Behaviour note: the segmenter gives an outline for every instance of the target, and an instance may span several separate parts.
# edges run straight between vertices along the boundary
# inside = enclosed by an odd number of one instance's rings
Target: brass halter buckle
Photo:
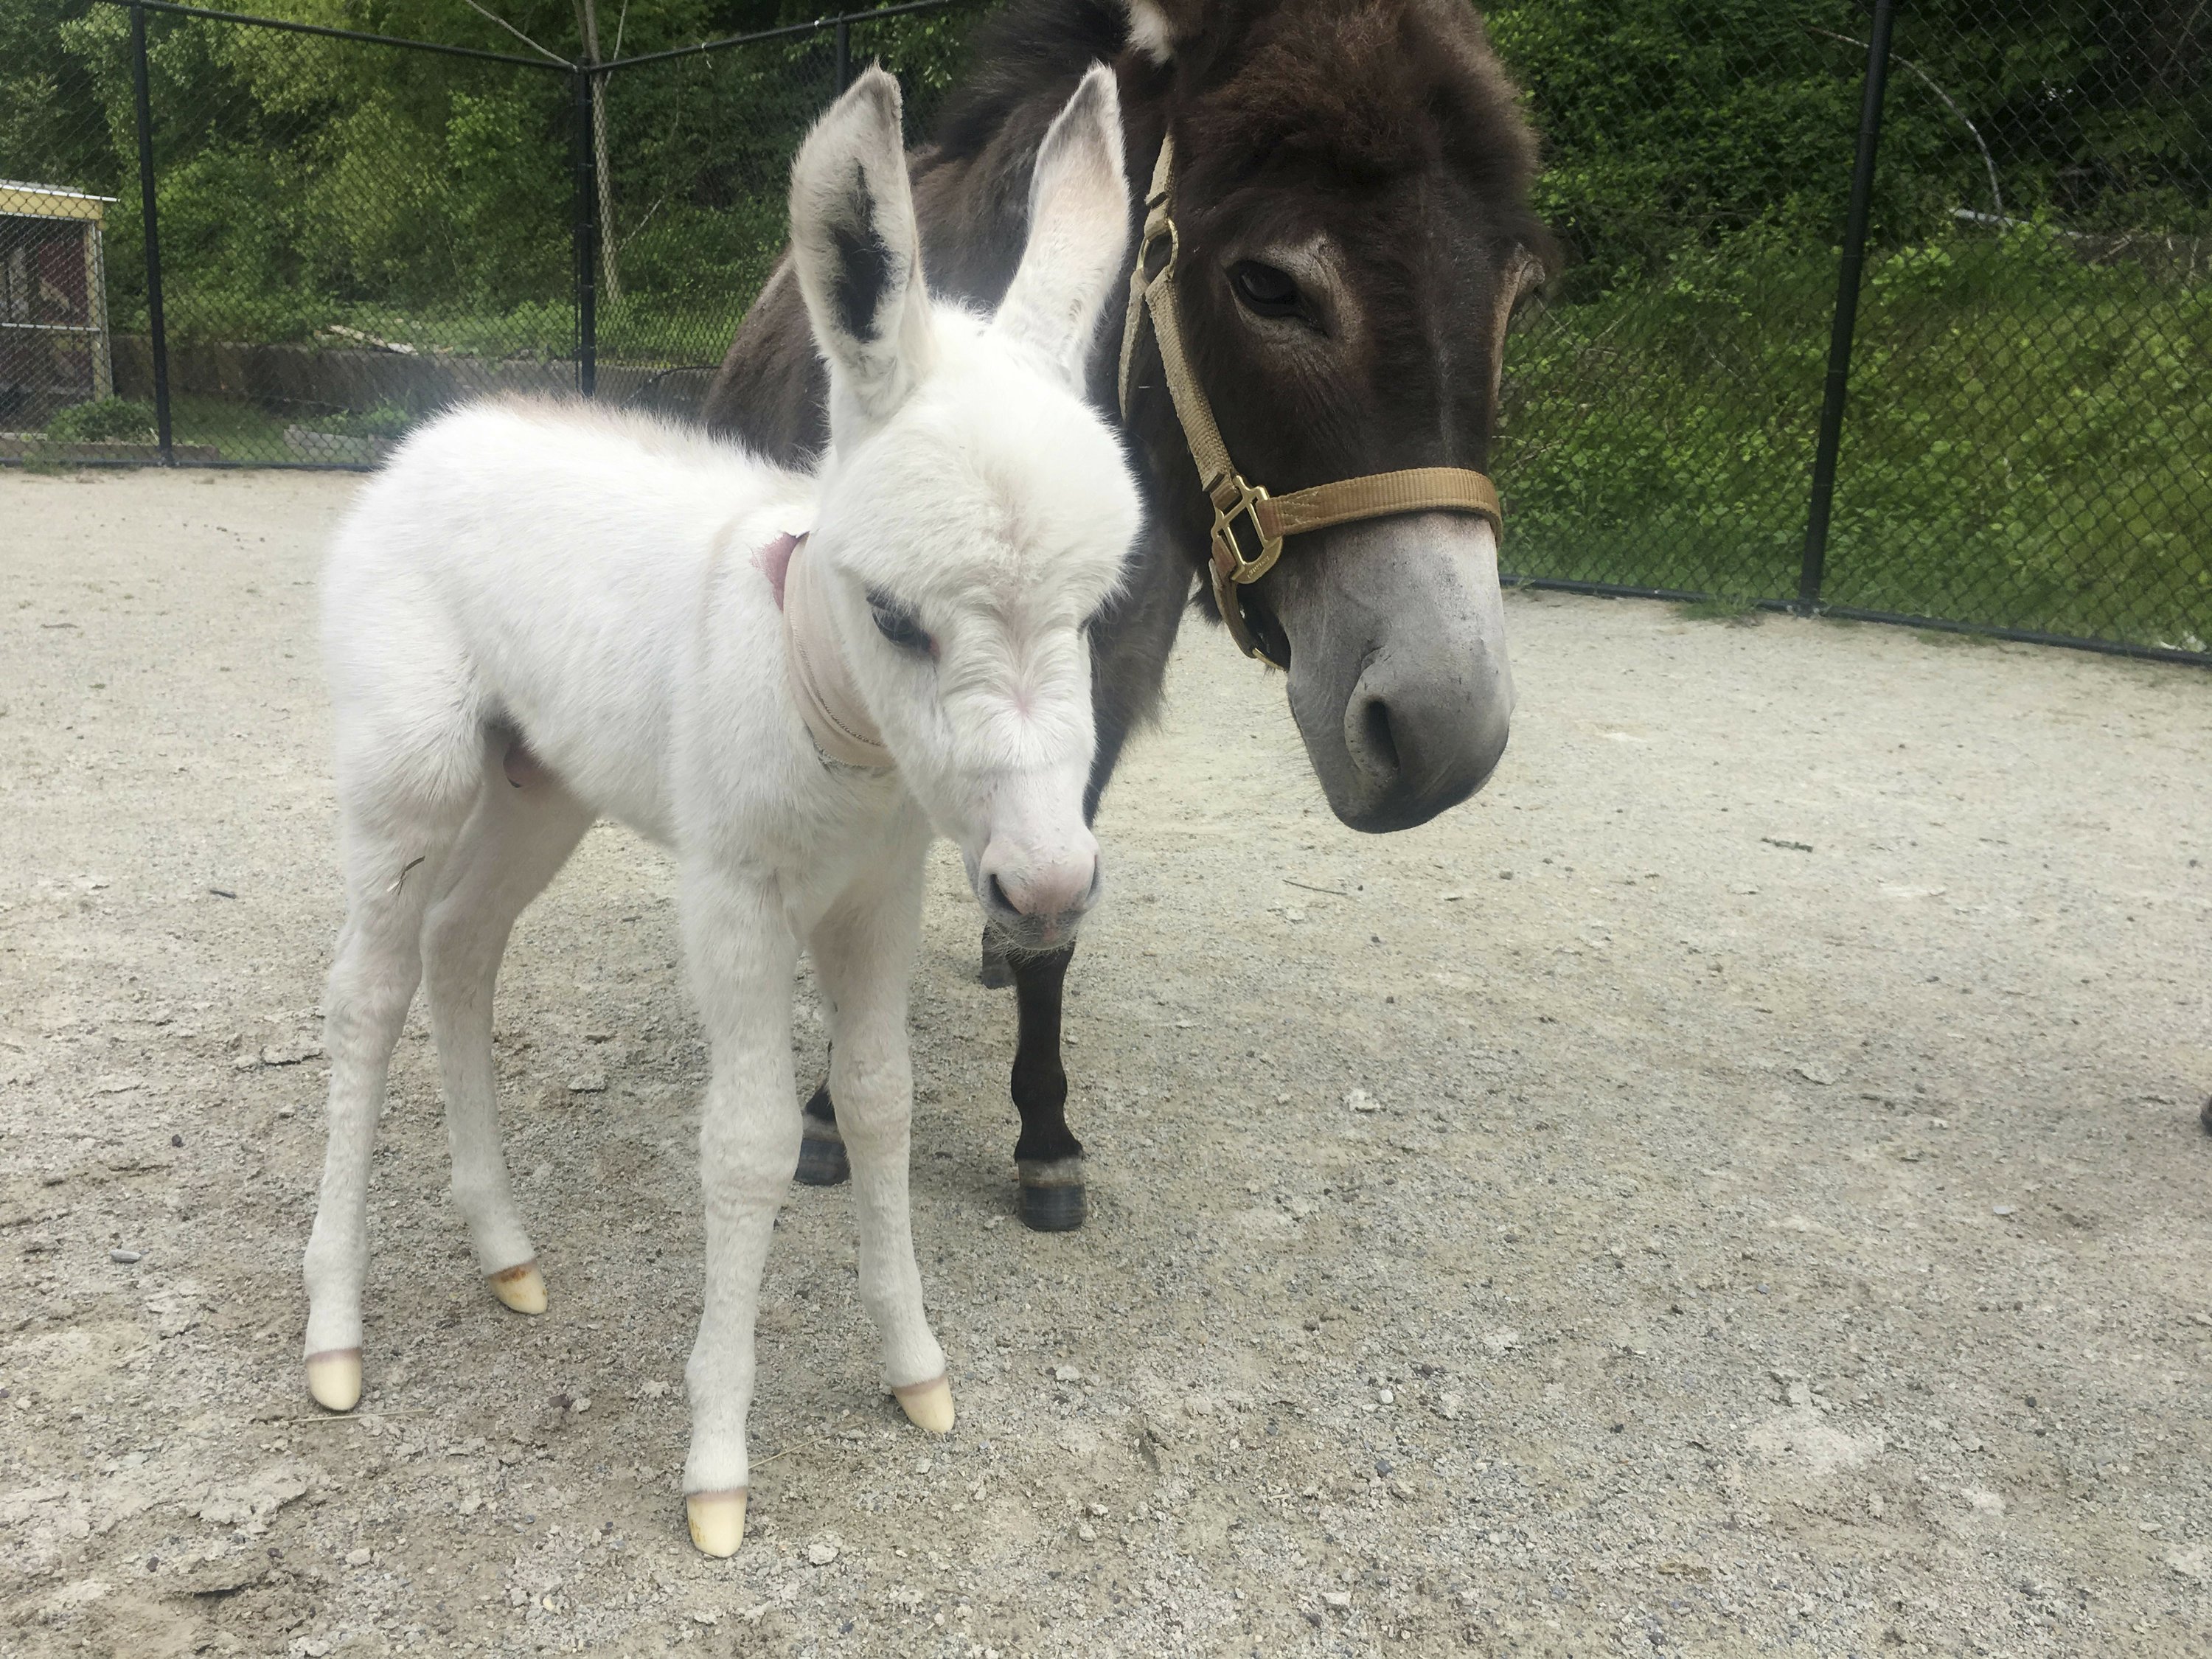
[[[1283,538],[1268,536],[1258,514],[1258,507],[1268,499],[1268,491],[1232,473],[1208,492],[1215,510],[1212,534],[1215,567],[1224,580],[1244,586],[1259,580],[1276,564],[1283,549]],[[1224,507],[1223,495],[1231,497]],[[1247,546],[1257,550],[1248,555]]]
[[[1243,654],[1285,669],[1288,665],[1261,647],[1244,620],[1239,588],[1257,581],[1274,566],[1282,551],[1283,538],[1268,536],[1258,515],[1258,506],[1268,499],[1267,491],[1233,473],[1207,493],[1214,506],[1211,573],[1215,605],[1231,638]],[[1240,531],[1258,552],[1249,557]],[[1221,497],[1233,492],[1233,497],[1224,507]]]

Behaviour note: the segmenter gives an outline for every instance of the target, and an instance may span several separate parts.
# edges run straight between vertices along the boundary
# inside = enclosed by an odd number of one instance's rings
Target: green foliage
[[[1863,5],[1840,0],[1499,0],[1486,9],[1494,44],[1524,88],[1548,159],[1540,204],[1578,257],[1571,292],[1649,275],[1685,248],[1720,246],[1749,227],[1778,229],[1810,246],[1833,245],[1842,233],[1869,27]],[[1991,211],[1987,143],[2008,215],[2057,211],[2076,228],[2191,236],[2212,231],[2212,11],[2154,0],[2045,0],[2027,7],[1972,0],[1925,0],[1900,10],[1875,195],[1876,240],[1899,246],[1936,234],[1958,207]]]
[[[362,413],[349,412],[318,418],[307,423],[315,429],[339,435],[394,441],[404,435],[420,418],[410,410],[386,402]]]
[[[2212,637],[2203,366],[2212,359],[2212,8],[2165,0],[1919,0],[1901,9],[1874,202],[1875,234],[1828,568],[1832,600],[2070,632],[2183,641]],[[1715,593],[1722,610],[1795,592],[1865,55],[1864,0],[1498,0],[1484,9],[1546,146],[1539,204],[1573,259],[1514,347],[1497,467],[1514,515],[1508,556],[1522,571]],[[576,349],[571,231],[578,204],[568,74],[149,15],[168,330],[177,342],[292,343],[356,352],[373,341],[465,358],[565,361]],[[834,88],[831,34],[821,31],[622,70],[605,81],[610,258],[595,273],[599,358],[652,367],[715,362],[781,247],[789,158]],[[105,225],[111,317],[119,333],[145,327],[127,14],[95,0],[8,0],[0,6],[0,173],[118,197]],[[600,0],[601,56],[635,55],[806,21],[819,0]],[[854,24],[850,61],[879,59],[901,76],[916,139],[954,77],[982,0],[943,11]],[[453,0],[251,0],[274,15],[536,58],[538,50]],[[179,434],[271,451],[299,415],[179,389]],[[582,56],[578,0],[504,0],[493,9],[555,56]],[[305,422],[347,436],[384,436],[404,417],[377,411]],[[1961,228],[1957,211],[1994,214],[1998,193],[2013,228]]]
[[[44,436],[51,441],[70,443],[105,442],[151,443],[156,438],[156,412],[150,404],[111,397],[67,407],[56,413],[45,428]]]
[[[2212,562],[2206,556],[2204,454],[2212,453],[2212,407],[2203,398],[2203,364],[2212,361],[2212,286],[2165,279],[2138,264],[2090,264],[2051,230],[2028,226],[1997,237],[1951,234],[1873,262],[1863,304],[1824,591],[1830,603],[2058,633],[2180,643],[2212,639]],[[1834,272],[1827,258],[1746,241],[1727,254],[1685,255],[1665,278],[1542,312],[1513,343],[1497,471],[1508,487],[1510,564],[1525,574],[1711,592],[1735,599],[1795,595],[1825,362],[1824,321]]]

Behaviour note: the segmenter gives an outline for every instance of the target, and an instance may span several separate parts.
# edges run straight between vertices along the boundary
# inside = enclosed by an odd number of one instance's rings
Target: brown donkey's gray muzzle
[[[1431,513],[1350,525],[1316,534],[1298,558],[1282,560],[1268,598],[1291,643],[1290,701],[1311,761],[1336,815],[1353,829],[1377,833],[1413,827],[1465,800],[1487,781],[1507,746],[1514,693],[1505,645],[1495,535],[1487,521],[1462,514]]]

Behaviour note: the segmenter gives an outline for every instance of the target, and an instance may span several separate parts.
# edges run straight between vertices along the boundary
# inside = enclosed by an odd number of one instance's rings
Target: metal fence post
[[[131,40],[146,275],[149,343],[160,459],[163,465],[174,465],[167,356],[153,149],[146,19],[143,6],[131,7]]]
[[[834,37],[835,84],[837,93],[841,95],[848,88],[850,81],[849,25],[847,18],[841,16],[836,21]]]
[[[585,398],[594,396],[596,381],[596,272],[599,229],[592,143],[592,106],[590,69],[579,68],[571,72],[572,115],[572,158],[574,204],[574,242],[577,390]]]
[[[1864,263],[1864,249],[1889,63],[1893,18],[1893,0],[1875,0],[1855,162],[1842,254],[1798,597],[1800,609],[1811,610],[1819,605],[1821,594],[1838,455]]]

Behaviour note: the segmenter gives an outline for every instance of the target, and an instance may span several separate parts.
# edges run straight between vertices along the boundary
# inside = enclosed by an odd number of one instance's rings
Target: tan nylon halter
[[[1185,351],[1175,279],[1180,245],[1171,215],[1172,139],[1164,135],[1146,200],[1146,218],[1130,282],[1130,295],[1120,362],[1119,398],[1125,424],[1129,417],[1135,355],[1145,318],[1150,314],[1168,390],[1206,494],[1214,508],[1211,567],[1214,597],[1225,625],[1242,652],[1285,668],[1259,648],[1246,624],[1236,587],[1256,582],[1274,566],[1289,536],[1364,520],[1439,509],[1484,516],[1502,534],[1502,510],[1495,486],[1485,474],[1464,468],[1430,467],[1369,475],[1316,486],[1277,498],[1237,471]],[[1146,270],[1153,248],[1164,238],[1168,257],[1156,274]],[[1238,538],[1240,526],[1257,551],[1250,554]]]

